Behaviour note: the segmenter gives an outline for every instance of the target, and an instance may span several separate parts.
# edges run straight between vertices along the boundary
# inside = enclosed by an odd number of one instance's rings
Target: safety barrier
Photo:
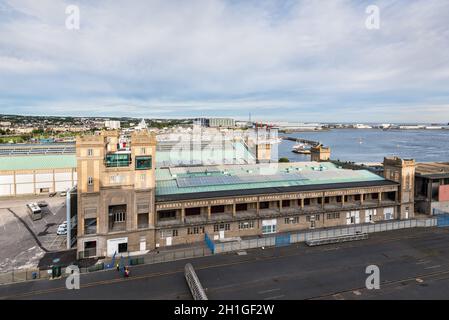
[[[194,300],[208,300],[207,296],[194,270],[193,266],[189,263],[185,265],[185,276],[187,283],[189,287]]]
[[[368,239],[368,233],[358,233],[360,234],[348,235],[326,238],[315,240],[309,240],[305,243],[309,246],[313,246],[329,244],[346,242],[350,241],[354,241]]]
[[[406,220],[381,222],[372,224],[371,223],[345,227],[337,227],[330,229],[322,230],[307,230],[289,234],[289,242],[290,244],[315,240],[327,239],[342,236],[351,236],[357,234],[380,232],[409,228],[422,227],[432,227],[437,226],[437,218],[428,218],[426,219],[412,219]],[[280,243],[278,237],[281,235],[274,235],[261,238],[242,240],[237,242],[215,243],[215,253],[222,253],[255,248],[275,246],[275,245]]]

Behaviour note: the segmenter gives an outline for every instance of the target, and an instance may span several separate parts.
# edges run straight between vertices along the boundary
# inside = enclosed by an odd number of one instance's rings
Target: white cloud
[[[34,105],[41,105],[43,112],[72,112],[72,106],[95,103],[106,112],[109,100],[137,107],[126,112],[142,113],[161,105],[160,113],[188,116],[190,112],[227,113],[230,108],[235,115],[260,110],[260,116],[278,116],[278,107],[299,108],[298,117],[305,114],[315,117],[334,113],[341,115],[345,107],[363,105],[367,113],[381,105],[401,106],[408,104],[425,107],[429,100],[449,92],[448,54],[449,42],[449,4],[445,1],[378,1],[381,11],[381,30],[365,29],[365,6],[358,1],[250,1],[244,2],[209,0],[179,1],[134,1],[126,5],[120,1],[70,1],[80,7],[81,31],[70,31],[65,28],[65,7],[69,2],[58,0],[34,1],[6,1],[5,9],[0,10],[0,40],[0,108],[6,109],[10,103],[24,111]],[[1,99],[7,92],[9,99]],[[405,118],[413,117],[404,113]]]

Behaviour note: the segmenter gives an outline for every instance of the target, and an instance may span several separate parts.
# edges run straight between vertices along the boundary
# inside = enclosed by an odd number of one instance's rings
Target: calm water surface
[[[377,129],[336,129],[336,130],[317,132],[304,132],[285,134],[278,134],[281,135],[302,138],[316,141],[320,141],[323,145],[331,147],[331,158],[347,161],[362,162],[382,162],[384,156],[392,156],[394,155],[405,158],[413,158],[417,161],[423,162],[432,161],[449,161],[449,130],[391,130],[385,131]],[[285,140],[278,145],[279,151],[279,157],[287,157],[292,161],[305,161],[310,160],[310,156],[297,154],[291,152],[292,148],[295,142]]]

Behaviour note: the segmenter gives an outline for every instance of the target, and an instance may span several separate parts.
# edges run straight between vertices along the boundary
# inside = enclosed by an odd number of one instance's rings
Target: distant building
[[[317,145],[319,146],[315,146],[311,147],[311,161],[318,161],[316,162],[325,161],[329,161],[331,152],[330,147],[325,147],[321,145]]]
[[[434,214],[445,213],[449,213],[449,163],[431,162],[429,163],[418,163],[416,167],[415,190],[415,204],[417,212],[433,215]]]
[[[147,125],[144,119],[142,119],[140,123],[134,128],[137,130],[144,130],[148,129]]]
[[[105,120],[104,126],[108,129],[112,129],[112,130],[116,129],[120,129],[121,125],[120,127],[120,121],[108,120],[106,122]]]
[[[76,157],[71,154],[65,154],[66,147],[68,152],[73,152],[69,146],[53,144],[49,145],[27,146],[0,147],[0,197],[7,197],[25,195],[36,195],[64,191],[71,188],[75,185],[77,180],[76,163]]]
[[[323,129],[323,125],[318,123],[304,123],[284,122],[277,122],[272,125],[279,128],[279,130],[284,131],[310,131],[321,130]]]
[[[371,126],[364,124],[354,124],[352,127],[356,129],[372,129],[372,126]]]
[[[195,119],[194,124],[200,125],[204,127],[225,127],[223,128],[235,127],[235,120],[231,118],[197,118],[199,119]]]

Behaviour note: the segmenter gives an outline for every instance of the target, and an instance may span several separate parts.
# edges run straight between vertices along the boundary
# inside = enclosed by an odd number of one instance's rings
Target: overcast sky
[[[449,122],[449,0],[362,1],[314,0],[308,1],[166,0],[162,1],[140,0],[122,1],[0,0],[0,113],[12,114],[159,117],[227,116],[246,119],[251,111],[253,119],[301,121],[412,122]],[[364,9],[373,3],[380,8],[380,30],[368,30],[364,24],[368,16]],[[80,12],[80,30],[66,29],[66,7],[70,4],[78,5]]]

